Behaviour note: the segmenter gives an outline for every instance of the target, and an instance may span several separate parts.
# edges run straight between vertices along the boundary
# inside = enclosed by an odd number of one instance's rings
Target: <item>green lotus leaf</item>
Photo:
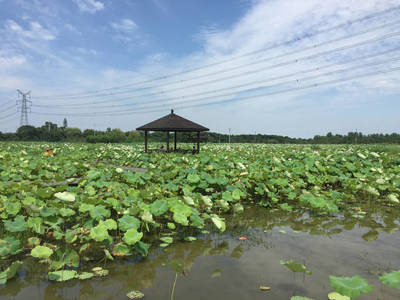
[[[198,183],[201,179],[199,175],[195,174],[188,174],[187,178],[188,182],[193,184]]]
[[[75,211],[69,208],[61,208],[60,211],[61,216],[66,217],[67,217],[71,216],[75,214]]]
[[[17,272],[22,264],[24,264],[20,261],[14,261],[5,271],[1,272],[0,273],[0,284],[4,284],[8,281],[7,280],[14,278],[17,273]]]
[[[167,225],[168,228],[172,230],[175,230],[176,229],[176,225],[174,223],[168,222]]]
[[[80,263],[80,258],[78,254],[75,250],[71,249],[68,249],[65,253],[65,264],[68,266],[74,267],[78,267]]]
[[[128,215],[125,215],[119,219],[118,220],[118,226],[121,231],[126,231],[130,229],[134,229],[136,230],[140,227],[141,221],[138,219],[132,216]]]
[[[400,270],[396,271],[393,271],[389,273],[384,273],[381,277],[380,275],[379,279],[383,284],[391,286],[393,288],[395,288],[400,289]]]
[[[78,231],[76,230],[70,230],[68,229],[65,234],[65,240],[68,244],[72,244],[73,243],[77,240],[78,236]]]
[[[6,201],[4,204],[4,206],[8,215],[14,216],[17,215],[21,208],[21,203],[19,202],[10,201]]]
[[[214,214],[212,214],[211,217],[211,219],[215,226],[222,232],[224,232],[226,228],[225,222],[218,216]]]
[[[398,198],[395,194],[389,194],[387,197],[389,200],[390,201],[394,203],[400,203],[399,199]]]
[[[188,205],[194,206],[195,204],[195,203],[192,197],[188,196],[184,196],[183,198],[185,203]]]
[[[235,213],[238,213],[244,211],[244,209],[243,205],[239,204],[241,203],[236,203],[233,205],[233,209]]]
[[[127,256],[131,254],[129,246],[123,243],[117,243],[119,244],[115,244],[112,250],[112,254],[115,256],[121,256],[119,257]]]
[[[72,202],[76,201],[75,200],[75,195],[71,193],[67,192],[57,192],[59,193],[55,193],[54,196],[59,199],[63,201]]]
[[[111,212],[102,205],[98,205],[89,211],[91,217],[96,220],[102,220],[105,218],[109,218],[111,214]]]
[[[195,227],[200,229],[204,227],[204,221],[200,216],[196,214],[192,214],[191,216],[190,214],[190,220],[192,225]]]
[[[89,212],[94,209],[95,206],[92,204],[91,204],[84,203],[80,204],[79,208],[79,212],[86,213],[84,212]]]
[[[140,241],[135,244],[135,248],[136,252],[140,254],[141,256],[146,257],[148,255],[148,251],[150,247],[150,244],[145,243],[141,241]]]
[[[328,299],[331,300],[351,300],[350,297],[346,296],[344,296],[336,292],[332,292],[328,294]]]
[[[181,224],[185,226],[188,226],[189,222],[188,221],[187,215],[178,211],[176,212],[174,212],[173,216],[173,220],[177,223]]]
[[[108,240],[110,237],[108,233],[107,228],[103,225],[99,225],[92,228],[91,228],[89,237],[98,242],[101,242],[105,240]]]
[[[227,191],[226,191],[222,193],[222,199],[227,202],[229,202],[233,201],[233,198],[231,193]]]
[[[150,211],[153,215],[158,216],[162,215],[166,212],[168,211],[168,205],[167,201],[158,199],[160,200],[158,200],[154,201],[150,207]]]
[[[29,217],[27,221],[27,223],[28,227],[32,229],[35,232],[39,234],[44,234],[45,228],[44,224],[43,226],[43,222],[42,218],[38,217]]]
[[[337,277],[330,275],[329,277],[331,286],[334,290],[342,295],[347,296],[351,298],[356,298],[362,293],[368,293],[372,291],[372,288],[365,279],[357,275],[352,277]]]
[[[111,219],[106,219],[108,220],[102,221],[99,223],[103,225],[109,230],[116,230],[117,228],[117,222],[115,220]]]
[[[145,296],[144,295],[143,293],[139,291],[133,290],[126,294],[126,296],[130,299],[141,299]]]
[[[201,199],[204,204],[205,205],[209,207],[212,207],[213,204],[211,199],[207,196],[201,196]]]
[[[103,269],[100,267],[95,267],[93,268],[92,269],[92,270],[94,274],[94,276],[99,277],[103,277],[108,275],[109,273],[109,271],[105,269]]]
[[[2,221],[4,222],[5,229],[10,232],[22,232],[26,230],[27,228],[27,224],[24,216],[18,216],[14,218],[14,221],[6,220]]]
[[[160,240],[166,243],[170,243],[169,244],[173,242],[173,238],[171,237],[161,237]]]
[[[188,236],[190,237],[185,237],[184,240],[190,242],[195,241],[198,239],[196,237]]]
[[[53,253],[53,250],[45,246],[37,246],[31,250],[31,255],[34,257],[42,259],[46,259],[50,257]]]
[[[286,261],[280,260],[280,264],[284,265],[290,270],[293,272],[301,272],[310,275],[313,273],[307,269],[303,264],[299,264],[295,262],[292,260]]]
[[[88,272],[83,272],[79,274],[78,274],[76,278],[77,278],[81,280],[89,279],[93,277],[94,275],[94,273]]]
[[[44,206],[46,207],[43,207],[40,211],[41,216],[46,217],[54,216],[58,214],[58,212],[55,208]]]
[[[154,221],[153,222],[153,217],[151,213],[147,210],[146,210],[142,213],[141,217],[142,221],[148,222],[149,223],[153,223]]]
[[[62,270],[60,271],[49,272],[48,274],[47,277],[48,280],[53,281],[61,282],[70,280],[78,277],[77,272],[74,270]]]
[[[101,172],[96,170],[90,170],[87,175],[86,177],[91,181],[95,180],[99,178],[100,178],[101,174]]]
[[[138,232],[137,230],[132,228],[132,229],[127,230],[123,237],[123,241],[124,241],[129,245],[133,245],[139,241],[140,241],[143,236],[143,234],[142,232]]]
[[[4,257],[9,255],[13,255],[16,254],[21,251],[20,246],[20,241],[17,239],[11,236],[7,236],[2,239],[0,239],[0,257]]]

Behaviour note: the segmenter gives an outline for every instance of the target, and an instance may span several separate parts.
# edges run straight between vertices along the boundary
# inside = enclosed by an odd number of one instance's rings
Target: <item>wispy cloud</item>
[[[80,11],[89,13],[93,14],[104,9],[104,5],[101,1],[91,0],[73,0],[76,4],[78,7]]]
[[[128,33],[130,33],[136,30],[138,26],[137,25],[133,20],[127,18],[123,18],[125,19],[122,19],[117,22],[113,22],[111,23],[111,27],[115,30],[119,32]]]
[[[29,29],[25,29],[16,22],[13,20],[7,20],[6,23],[6,30],[10,31],[22,37],[37,40],[52,40],[56,39],[56,34],[54,30],[50,30],[43,27],[42,26],[42,25],[37,22],[30,22],[29,25]]]

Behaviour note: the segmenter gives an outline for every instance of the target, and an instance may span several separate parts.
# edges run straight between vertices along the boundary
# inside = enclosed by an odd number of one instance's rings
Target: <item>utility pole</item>
[[[27,103],[31,104],[32,103],[29,99],[28,101],[27,98],[31,99],[30,91],[25,93],[18,89],[17,91],[18,93],[18,98],[22,97],[22,99],[17,101],[17,104],[21,103],[21,109],[20,126],[28,125],[28,117],[27,112],[28,114],[28,108]]]
[[[229,143],[230,145],[230,140],[231,132],[231,128],[229,128]]]

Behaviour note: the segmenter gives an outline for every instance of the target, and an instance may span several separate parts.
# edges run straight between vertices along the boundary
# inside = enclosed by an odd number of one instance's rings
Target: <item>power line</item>
[[[134,83],[102,89],[84,92],[72,93],[68,94],[50,95],[45,95],[39,97],[41,98],[53,98],[66,97],[90,94],[94,94],[110,90],[136,86],[177,76],[190,73],[218,65],[238,59],[250,56],[286,45],[294,43],[305,39],[309,39],[323,33],[325,33],[344,27],[349,26],[354,24],[372,19],[376,17],[380,16],[399,10],[400,6],[396,6],[391,8],[350,21],[345,22],[330,28],[322,30],[316,31],[312,34],[301,37],[299,37],[270,46],[265,48],[250,52],[240,55],[229,58],[221,61],[208,64],[195,68],[174,73]],[[389,25],[385,24],[380,27],[380,29]],[[389,24],[390,26],[395,24]]]
[[[334,66],[356,61],[381,55],[385,55],[400,49],[400,48],[395,48],[383,52],[353,59],[343,62],[336,63],[329,65],[304,71],[294,73],[287,75],[269,78],[269,79],[226,88],[222,88],[205,92],[196,93],[178,97],[173,97],[154,100],[146,100],[129,104],[96,106],[99,107],[104,107],[127,106],[143,103],[153,103],[163,101],[173,100],[191,97],[206,94],[213,93],[218,91],[229,90],[257,83],[263,83],[293,76],[298,74],[307,73],[328,68]],[[327,51],[320,52],[313,55],[309,55],[298,59],[269,66],[262,68],[262,70],[275,68],[299,62],[299,61],[311,59],[333,53],[339,51],[346,50],[350,48],[372,42],[389,38],[400,35],[400,32],[395,32],[376,38],[337,48]],[[94,101],[89,103],[69,104],[42,105],[38,104],[33,106],[42,107],[52,107],[77,108],[88,107],[102,103],[106,103],[116,101],[128,100],[132,99],[132,96],[129,97],[112,99],[98,101]],[[236,78],[246,74],[246,72],[232,76],[222,78],[184,87],[186,89],[191,87],[214,83],[218,81]],[[140,95],[140,97],[160,95],[159,91],[151,94]],[[182,89],[182,87],[175,89],[171,89],[163,92],[169,92]],[[260,69],[253,71],[247,72],[253,74],[260,70]]]
[[[4,120],[5,120],[12,116],[16,115],[18,112],[14,112],[10,114],[0,118],[0,122],[2,122],[3,124]]]
[[[16,104],[12,104],[11,106],[7,107],[1,111],[0,110],[0,114],[5,112],[11,109],[16,107]]]
[[[218,97],[230,97],[234,96],[239,93],[251,92],[257,89],[273,88],[293,83],[297,83],[308,80],[317,78],[323,76],[328,76],[332,75],[341,74],[349,71],[353,71],[357,69],[379,65],[397,61],[399,61],[400,57],[397,57],[389,59],[383,61],[373,62],[357,66],[353,66],[349,68],[338,70],[328,72],[311,76],[301,78],[293,79],[289,81],[280,82],[272,85],[259,86],[239,91],[231,92],[223,94],[203,97],[196,99],[178,101],[174,101],[173,104],[185,102],[190,101],[190,102],[197,101],[207,100],[212,99]],[[95,108],[127,107],[128,106],[140,106],[143,102],[141,103],[135,103],[116,105],[98,106]],[[176,98],[173,97],[169,98],[160,99],[157,101],[149,101],[143,104],[148,104],[152,102],[163,102],[159,105],[169,105],[168,101],[172,100],[176,100]],[[307,73],[311,71],[320,70],[326,68],[327,66],[323,67],[308,70],[298,73]],[[253,84],[257,84],[261,83],[264,84],[268,82],[268,80],[261,80],[251,83]],[[228,88],[231,90],[240,87],[246,86],[246,85],[241,85]],[[197,95],[203,95],[211,93],[209,91],[204,93],[197,93]],[[45,108],[53,108],[57,109],[59,107],[52,107],[48,106]],[[73,107],[72,109],[83,109],[80,107]],[[225,87],[219,90],[227,90]],[[287,77],[292,77],[294,75],[290,75]],[[287,76],[279,76],[281,77],[285,77]],[[96,113],[102,113],[101,111]]]
[[[182,109],[198,107],[210,105],[215,105],[224,103],[244,101],[245,100],[252,100],[266,97],[267,96],[276,95],[296,91],[328,85],[338,83],[349,81],[355,79],[365,78],[380,74],[384,74],[392,72],[400,71],[400,67],[395,68],[390,68],[386,70],[382,70],[368,73],[360,75],[356,75],[345,78],[332,80],[306,85],[307,86],[296,87],[284,90],[271,92],[258,95],[254,96],[250,96],[233,99],[221,100],[211,102],[175,107],[178,109]],[[117,116],[139,114],[157,112],[161,111],[165,111],[165,108],[156,108],[151,110],[115,111],[100,115],[103,116]],[[65,113],[61,114],[53,113],[48,113],[32,112],[33,114],[42,115],[54,115],[84,117],[93,117],[98,115],[98,113],[82,114],[75,114]]]

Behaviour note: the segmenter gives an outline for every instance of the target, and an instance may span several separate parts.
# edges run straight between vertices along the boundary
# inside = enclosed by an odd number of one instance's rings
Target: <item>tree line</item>
[[[15,133],[4,133],[0,132],[0,141],[36,141],[59,142],[77,142],[100,143],[122,143],[143,142],[144,137],[144,133],[135,130],[123,132],[122,130],[108,128],[104,131],[89,129],[82,130],[79,128],[68,127],[66,119],[61,126],[48,122],[39,127],[28,125],[19,127]],[[280,144],[374,144],[379,143],[400,144],[400,134],[396,133],[388,134],[369,134],[365,135],[359,132],[350,132],[344,135],[328,133],[325,136],[317,135],[312,138],[292,138],[287,136],[258,134],[251,134],[231,135],[212,132],[201,132],[201,142],[218,143],[257,143]],[[184,132],[179,132],[177,137],[179,142],[188,143],[196,143],[197,139],[196,133]],[[149,142],[166,142],[166,132],[149,132]],[[173,143],[173,133],[170,136],[170,142]]]

